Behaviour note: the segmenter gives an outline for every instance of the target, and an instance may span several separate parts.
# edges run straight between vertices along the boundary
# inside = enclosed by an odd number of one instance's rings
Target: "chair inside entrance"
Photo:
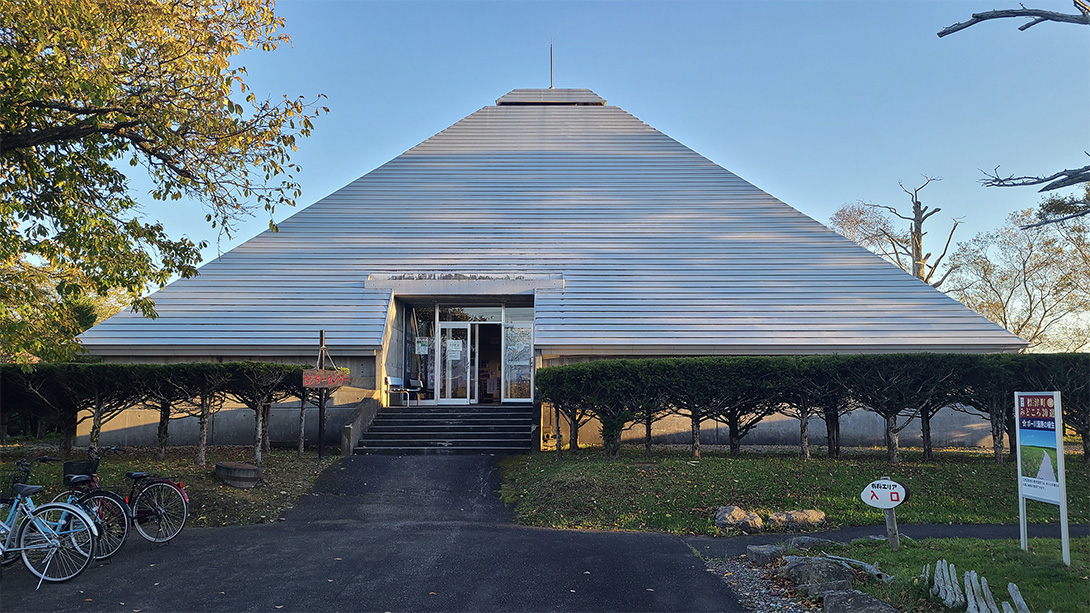
[[[415,395],[417,406],[419,406],[420,398],[423,391],[423,385],[421,381],[417,379],[408,379],[408,385],[405,385],[404,378],[385,376],[386,405],[391,406],[391,396],[396,395],[405,397],[405,405],[410,406],[411,400]]]

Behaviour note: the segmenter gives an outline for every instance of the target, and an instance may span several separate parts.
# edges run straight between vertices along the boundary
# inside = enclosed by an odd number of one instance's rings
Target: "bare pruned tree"
[[[1017,9],[995,10],[972,14],[969,20],[951,25],[937,32],[940,38],[960,31],[984,21],[1007,18],[1024,18],[1032,20],[1017,28],[1022,31],[1043,22],[1052,22],[1082,25],[1090,25],[1090,4],[1085,0],[1073,0],[1073,4],[1078,12],[1074,14],[1069,14],[1039,9],[1026,8],[1024,5]],[[1090,164],[1079,168],[1067,169],[1048,175],[1026,176],[1000,175],[997,166],[992,172],[984,171],[986,178],[982,179],[983,185],[990,187],[1009,187],[1042,186],[1038,191],[1043,193],[1063,188],[1090,183]],[[1038,214],[1038,221],[1027,225],[1022,229],[1056,223],[1090,214],[1090,199],[1084,198],[1069,203],[1068,207],[1062,211],[1055,211],[1042,207]]]
[[[902,269],[935,288],[940,287],[956,267],[950,267],[938,275],[941,265],[949,250],[953,236],[960,222],[955,219],[940,254],[932,260],[933,252],[924,252],[924,222],[942,210],[938,208],[931,208],[922,204],[919,194],[930,183],[942,179],[925,175],[923,184],[911,189],[899,182],[900,187],[912,200],[911,214],[902,214],[896,207],[864,202],[844,206],[835,212],[831,221],[833,228],[843,235],[889,260]],[[909,232],[896,232],[892,223],[880,210],[909,222]]]

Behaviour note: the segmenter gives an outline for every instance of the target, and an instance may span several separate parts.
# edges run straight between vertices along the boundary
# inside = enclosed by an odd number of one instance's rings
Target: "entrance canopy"
[[[199,277],[175,282],[153,296],[160,318],[150,320],[125,312],[86,332],[81,341],[98,355],[272,355],[310,349],[321,328],[345,351],[383,351],[398,299],[417,305],[420,298],[481,296],[518,295],[533,300],[533,347],[542,357],[931,351],[988,352],[1017,350],[1026,343],[969,309],[586,90],[515,90],[281,223],[277,233],[265,232],[201,267]]]

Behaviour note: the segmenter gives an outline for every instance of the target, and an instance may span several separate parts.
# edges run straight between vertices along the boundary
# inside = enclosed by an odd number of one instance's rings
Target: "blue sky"
[[[944,178],[921,192],[924,203],[944,209],[932,219],[931,240],[945,237],[951,216],[963,218],[957,239],[999,226],[1009,212],[1035,205],[1040,198],[1033,188],[999,189],[980,187],[981,169],[1034,175],[1085,165],[1090,144],[1090,28],[1046,22],[1019,33],[1022,20],[991,20],[940,40],[935,32],[980,11],[1018,6],[1013,1],[781,2],[390,2],[281,0],[276,7],[294,44],[271,53],[248,53],[240,58],[256,91],[272,96],[326,94],[329,110],[293,159],[303,166],[301,208],[314,202],[515,88],[549,86],[549,42],[554,43],[556,87],[585,87],[824,224],[839,206],[860,199],[905,208],[909,201],[897,184],[918,185],[925,174]],[[149,215],[162,219],[174,233],[211,241],[205,260],[217,255],[216,235],[196,209],[173,203],[147,205]],[[217,247],[223,251],[265,229],[268,219],[258,216]],[[1027,6],[1071,13],[1071,2],[1026,2]],[[295,211],[283,208],[275,215],[279,221]]]

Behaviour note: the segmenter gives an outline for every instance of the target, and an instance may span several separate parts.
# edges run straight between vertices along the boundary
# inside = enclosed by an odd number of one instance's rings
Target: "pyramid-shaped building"
[[[153,296],[159,317],[152,321],[126,311],[85,332],[81,341],[92,354],[123,361],[271,359],[313,363],[319,331],[325,329],[331,354],[366,386],[389,376],[422,381],[426,402],[457,403],[530,399],[534,368],[567,360],[617,356],[748,355],[880,352],[997,352],[1018,350],[1026,343],[993,323],[585,89],[526,89],[513,91],[279,224],[279,232],[264,232],[203,266],[198,277],[176,281]]]

